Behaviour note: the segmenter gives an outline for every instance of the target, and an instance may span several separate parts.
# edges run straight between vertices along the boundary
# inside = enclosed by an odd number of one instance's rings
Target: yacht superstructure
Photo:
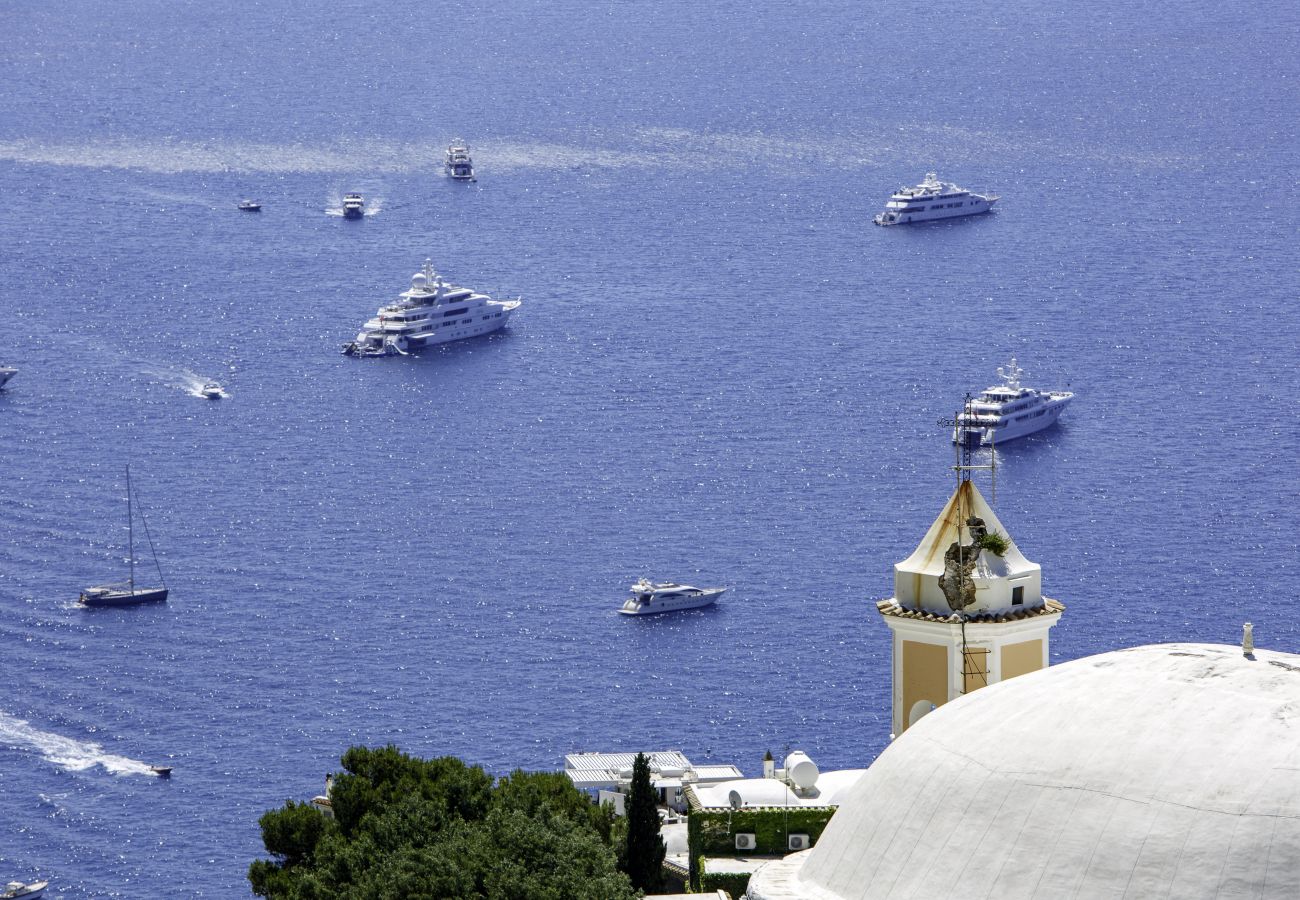
[[[927,173],[925,180],[915,187],[902,187],[890,197],[883,212],[874,217],[875,224],[885,226],[922,222],[984,213],[989,211],[999,198],[991,195],[981,195],[961,188],[955,184],[940,181],[935,172]]]
[[[1001,443],[1039,431],[1055,423],[1075,395],[1070,391],[1040,391],[1022,386],[1019,380],[1024,373],[1013,356],[1008,366],[998,368],[998,373],[1004,383],[987,388],[978,398],[969,400],[966,408],[957,418],[953,434],[953,441],[988,445]]]
[[[412,276],[411,287],[394,302],[380,308],[376,316],[367,321],[354,340],[343,346],[346,355],[362,356],[404,355],[435,345],[490,333],[505,326],[511,313],[521,305],[522,299],[499,301],[470,289],[449,284],[432,268],[431,261],[426,260],[422,271]]]
[[[618,611],[625,615],[646,615],[697,608],[713,604],[727,588],[709,588],[703,589],[671,582],[653,583],[643,577],[630,588],[632,595]]]
[[[468,146],[464,140],[457,138],[447,147],[445,162],[445,168],[448,175],[452,178],[458,180],[474,180],[474,172]]]

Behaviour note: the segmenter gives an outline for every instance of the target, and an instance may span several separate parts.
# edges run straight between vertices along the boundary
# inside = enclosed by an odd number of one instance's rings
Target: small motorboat
[[[150,766],[151,770],[160,778],[166,779],[170,778],[174,767],[168,766]]]
[[[4,366],[0,366],[0,388],[3,388],[6,383],[19,371],[16,368]]]
[[[41,881],[30,883],[25,883],[17,881],[13,881],[6,884],[4,892],[0,894],[0,900],[16,900],[20,898],[24,900],[37,900],[42,897],[45,890],[48,886],[48,881]]]
[[[260,202],[256,200],[243,200],[238,205],[238,209],[242,211],[253,212],[260,212],[262,207]]]
[[[461,181],[476,181],[468,145],[463,139],[457,138],[447,148],[445,159],[445,170],[451,178]]]
[[[199,392],[201,396],[207,399],[220,399],[224,396],[222,387],[217,381],[207,381],[201,388]]]
[[[351,193],[344,196],[342,207],[343,218],[361,218],[364,214],[364,199],[361,194]]]

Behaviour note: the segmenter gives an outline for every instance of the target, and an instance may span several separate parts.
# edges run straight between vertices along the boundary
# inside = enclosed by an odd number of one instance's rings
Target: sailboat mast
[[[131,500],[131,490],[129,468],[129,463],[126,467],[126,476],[128,496],[128,517],[129,553],[128,557],[129,561],[129,590],[134,595],[134,562],[133,539],[133,518]]]

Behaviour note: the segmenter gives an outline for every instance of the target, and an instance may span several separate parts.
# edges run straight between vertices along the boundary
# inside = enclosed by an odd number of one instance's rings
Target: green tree
[[[658,811],[656,792],[651,782],[649,760],[640,752],[634,762],[631,784],[625,806],[627,822],[626,838],[620,853],[619,868],[628,875],[633,887],[645,891],[657,890],[662,881],[662,864],[667,850],[660,834],[661,822]]]
[[[336,777],[330,796],[335,815],[333,821],[308,804],[289,803],[260,817],[263,841],[273,859],[252,862],[248,876],[255,894],[278,900],[393,900],[447,898],[451,900],[631,900],[636,896],[626,876],[618,871],[611,839],[611,812],[591,804],[562,773],[514,773],[496,782],[480,768],[451,757],[427,760],[410,757],[391,746],[377,749],[351,747],[343,757],[344,772]]]

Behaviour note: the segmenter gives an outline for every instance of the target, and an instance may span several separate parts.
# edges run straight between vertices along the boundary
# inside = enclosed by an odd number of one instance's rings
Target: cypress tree
[[[634,889],[651,891],[659,888],[662,876],[662,864],[666,851],[660,832],[661,823],[658,812],[656,792],[651,782],[649,759],[640,752],[635,759],[630,790],[625,804],[627,820],[626,840],[620,856],[620,869],[628,875]]]

